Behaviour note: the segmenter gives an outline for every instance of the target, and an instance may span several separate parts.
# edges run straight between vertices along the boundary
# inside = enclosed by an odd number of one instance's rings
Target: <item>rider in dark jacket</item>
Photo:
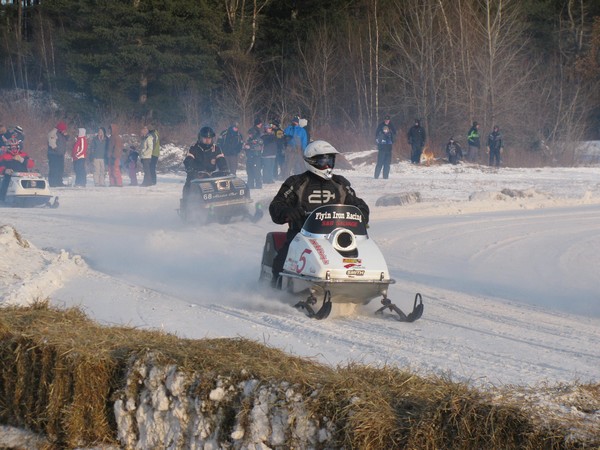
[[[366,203],[358,197],[347,179],[341,176],[332,174],[335,163],[335,155],[340,153],[332,145],[325,141],[318,140],[309,144],[304,151],[304,159],[307,171],[301,174],[293,175],[286,179],[269,206],[269,212],[274,223],[281,224],[288,223],[289,227],[287,232],[286,243],[279,251],[273,262],[273,284],[275,284],[283,266],[290,244],[294,237],[301,229],[307,214],[320,206],[330,204],[341,204],[358,206],[368,223],[369,209]]]
[[[195,179],[209,176],[213,172],[218,171],[228,173],[228,169],[227,162],[222,152],[218,146],[214,144],[215,131],[209,127],[203,127],[198,134],[198,140],[189,150],[183,162],[187,175],[183,190],[183,197],[185,201],[189,188],[190,182]]]

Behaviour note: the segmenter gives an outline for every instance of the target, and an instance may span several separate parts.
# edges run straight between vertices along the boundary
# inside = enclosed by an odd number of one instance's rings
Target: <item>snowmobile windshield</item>
[[[323,235],[327,235],[339,228],[346,228],[356,235],[367,235],[366,221],[360,210],[356,206],[342,205],[324,205],[312,211],[306,220],[302,230],[303,234]]]

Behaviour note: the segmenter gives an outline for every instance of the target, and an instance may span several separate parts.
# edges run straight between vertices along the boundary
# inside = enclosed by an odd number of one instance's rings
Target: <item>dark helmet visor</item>
[[[311,164],[318,169],[323,170],[321,169],[333,168],[335,164],[335,154],[326,154],[324,155],[320,155],[316,156],[311,159]]]

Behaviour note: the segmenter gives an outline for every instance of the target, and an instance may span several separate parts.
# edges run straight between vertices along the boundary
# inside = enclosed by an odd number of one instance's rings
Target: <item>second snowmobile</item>
[[[180,200],[179,216],[187,223],[203,224],[215,221],[224,224],[236,219],[241,220],[245,219],[255,222],[261,219],[263,214],[260,204],[256,204],[254,213],[250,213],[249,206],[253,201],[250,196],[250,191],[245,181],[232,174],[217,171],[212,173],[204,172],[199,172],[196,178],[190,181],[190,185]]]

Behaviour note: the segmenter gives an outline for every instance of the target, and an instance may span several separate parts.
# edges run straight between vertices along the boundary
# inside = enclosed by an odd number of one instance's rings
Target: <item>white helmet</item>
[[[313,173],[323,178],[328,180],[332,178],[332,173],[335,163],[335,155],[339,153],[332,145],[325,141],[321,140],[317,140],[310,143],[304,150],[304,159],[308,170]]]

